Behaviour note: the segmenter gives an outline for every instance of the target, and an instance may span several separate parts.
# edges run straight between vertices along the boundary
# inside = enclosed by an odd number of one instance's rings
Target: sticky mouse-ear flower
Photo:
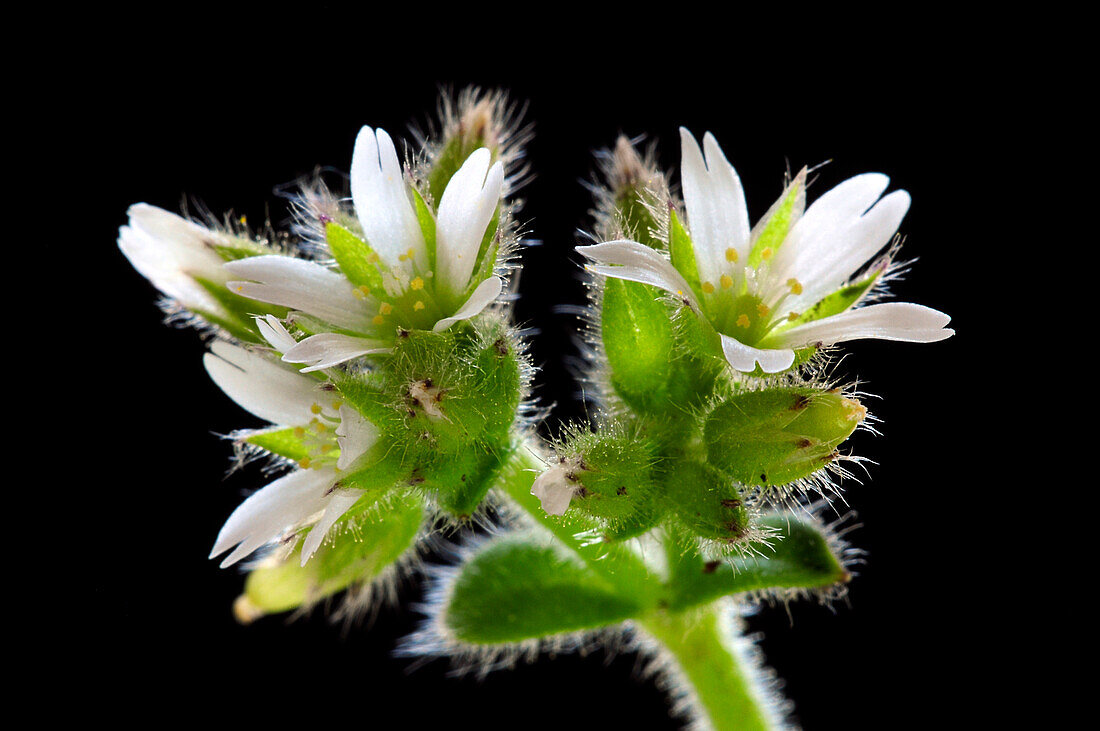
[[[931,342],[951,337],[947,314],[912,303],[875,304],[855,310],[885,271],[888,261],[882,260],[862,276],[855,276],[866,263],[892,241],[910,203],[906,191],[897,191],[879,199],[889,183],[885,175],[863,174],[842,183],[805,208],[806,170],[798,174],[763,219],[750,229],[743,191],[738,177],[711,133],[706,134],[702,151],[687,129],[681,129],[683,194],[690,234],[672,212],[669,227],[671,260],[641,244],[624,240],[577,248],[596,265],[590,269],[604,275],[654,285],[683,298],[717,331],[726,360],[738,371],[779,373],[793,366],[796,349],[862,338]]]
[[[222,561],[222,568],[233,564],[267,544],[296,537],[299,530],[312,525],[302,545],[301,562],[305,564],[321,544],[329,529],[354,505],[364,492],[337,487],[343,471],[369,450],[378,438],[378,430],[352,408],[335,401],[318,380],[302,375],[268,356],[218,341],[203,361],[211,378],[234,401],[253,414],[276,424],[276,430],[292,427],[297,443],[309,452],[298,461],[298,469],[274,481],[248,498],[234,511],[220,532],[210,557],[235,549]],[[291,347],[295,340],[275,318],[269,317],[258,321],[258,328],[275,350]]]
[[[357,138],[351,169],[351,194],[362,235],[330,220],[325,226],[326,241],[336,266],[284,256],[254,257],[225,265],[233,278],[228,287],[241,295],[293,309],[319,321],[320,328],[342,331],[313,335],[285,354],[284,361],[309,364],[309,370],[330,367],[362,355],[383,352],[392,342],[398,329],[443,331],[458,321],[477,316],[499,296],[504,282],[493,273],[496,249],[486,245],[495,232],[494,222],[503,190],[504,170],[502,162],[491,163],[491,154],[485,147],[474,151],[448,181],[435,214],[407,178],[391,138],[385,131],[364,127]]]

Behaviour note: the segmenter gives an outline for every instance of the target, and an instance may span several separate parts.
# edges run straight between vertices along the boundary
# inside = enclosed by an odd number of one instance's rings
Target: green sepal
[[[271,453],[296,461],[301,460],[309,455],[310,449],[300,438],[296,436],[294,428],[277,428],[251,432],[240,441],[260,448]],[[333,451],[333,456],[339,453]]]
[[[441,613],[441,619],[449,634],[462,643],[481,645],[511,643],[614,625],[638,614],[644,607],[641,600],[612,588],[597,574],[550,548],[516,537],[493,539],[462,564]]]
[[[775,330],[773,334],[779,334],[790,328],[844,312],[856,304],[874,285],[879,279],[885,268],[877,268],[872,273],[857,281],[841,288],[828,295],[803,313],[796,319]]]
[[[668,405],[667,389],[672,370],[672,354],[674,343],[674,329],[667,306],[662,300],[662,292],[649,285],[612,278],[606,278],[601,311],[601,329],[604,352],[610,368],[610,380],[617,394],[634,408],[644,411],[661,410]]]
[[[423,522],[424,510],[421,501],[414,495],[399,496],[387,503],[384,515],[372,516],[351,523],[345,518],[329,531],[337,540],[326,540],[304,567],[300,566],[300,546],[277,565],[260,567],[249,573],[245,583],[244,596],[253,609],[266,614],[283,612],[316,602],[354,585],[366,585],[412,550]]]
[[[225,261],[232,261],[274,253],[271,249],[253,240],[239,237],[233,237],[230,244],[213,244],[212,248]]]
[[[669,231],[669,249],[672,264],[684,278],[692,289],[698,301],[703,301],[700,278],[693,244],[686,230],[681,223],[675,210],[670,210]]]
[[[429,271],[436,271],[437,247],[436,222],[434,215],[418,189],[411,187],[418,221],[424,240],[427,254]]]
[[[804,174],[800,174],[789,186],[782,197],[763,218],[763,226],[756,238],[747,261],[748,266],[755,268],[763,262],[763,252],[767,249],[771,249],[773,254],[779,249],[797,218],[801,215],[805,200]]]
[[[328,222],[325,226],[325,235],[329,248],[341,270],[352,284],[358,287],[366,287],[372,291],[382,291],[383,283],[381,273],[378,267],[380,260],[378,255],[368,243],[338,223]]]
[[[502,466],[511,453],[511,445],[491,445],[479,443],[455,455],[442,454],[418,468],[410,482],[431,498],[438,508],[457,520],[465,520],[474,514],[495,481]]]
[[[866,409],[856,401],[836,391],[826,391],[809,387],[785,387],[743,393],[733,396],[713,410],[706,418],[705,437],[709,464],[721,469],[736,481],[749,485],[784,485],[812,474],[835,458],[835,450],[855,429],[866,415]]]
[[[708,603],[724,595],[757,591],[782,590],[822,590],[848,581],[850,576],[837,552],[837,546],[830,542],[823,527],[815,522],[789,514],[770,514],[760,517],[757,525],[776,531],[769,539],[770,547],[762,543],[754,544],[752,553],[739,553],[720,561],[706,562],[699,555],[694,541],[685,541],[682,537],[666,550],[669,557],[669,605],[671,609],[680,610]]]

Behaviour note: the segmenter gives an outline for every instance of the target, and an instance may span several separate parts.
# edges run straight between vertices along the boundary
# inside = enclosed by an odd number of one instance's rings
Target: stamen
[[[800,313],[798,313],[793,311],[788,314],[788,320],[793,322],[797,320],[801,316]]]
[[[800,295],[803,291],[803,287],[801,283],[795,278],[791,278],[787,280],[787,285],[790,289],[791,293],[795,295]]]
[[[303,469],[308,469],[311,464],[311,458],[307,456],[298,461],[298,465]]]
[[[424,286],[424,282],[422,278],[418,276],[410,282],[410,288],[413,290],[421,290]]]
[[[733,283],[733,279],[727,274],[723,274],[720,279],[720,284],[723,289],[728,289],[732,287]]]
[[[375,251],[371,251],[367,258],[368,263],[377,263],[380,259],[379,255]]]
[[[423,301],[417,300],[414,304],[414,308],[413,306],[414,311],[418,311],[424,309],[425,305],[424,305]]]
[[[322,412],[322,408],[318,403],[313,403],[310,408],[311,412],[314,414],[319,414]]]
[[[737,250],[731,247],[726,249],[725,256],[726,260],[734,263],[738,261],[739,256]]]
[[[335,447],[331,443],[328,443],[321,445],[320,450],[322,454],[326,454],[331,451]]]
[[[294,436],[300,439],[304,438],[306,432],[304,428],[299,426],[300,427],[294,427],[293,432]]]
[[[342,402],[338,400],[332,402],[332,408],[337,411],[343,406]]]
[[[774,253],[772,247],[765,247],[761,253],[761,258],[765,261],[769,261],[772,257]]]
[[[770,310],[765,304],[761,303],[757,305],[757,310],[759,314],[762,318],[767,316]]]
[[[746,314],[741,314],[736,321],[736,325],[746,329],[750,327],[750,320]]]
[[[389,303],[383,302],[380,306],[379,310],[381,315],[389,315],[392,311],[393,307]]]
[[[713,284],[708,281],[702,282],[702,289],[704,293],[709,294],[714,292],[715,288]]]

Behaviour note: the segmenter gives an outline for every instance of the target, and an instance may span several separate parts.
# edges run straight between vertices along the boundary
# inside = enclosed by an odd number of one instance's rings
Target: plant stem
[[[731,644],[731,633],[724,630],[720,613],[734,611],[725,599],[681,612],[667,610],[659,598],[667,593],[663,581],[629,550],[609,552],[608,545],[579,540],[576,534],[590,527],[584,519],[550,518],[530,491],[534,478],[545,467],[528,445],[522,445],[512,458],[512,463],[497,484],[516,506],[545,528],[613,586],[627,587],[636,595],[641,581],[657,607],[635,620],[637,626],[672,658],[680,671],[678,675],[689,687],[684,689],[696,715],[708,721],[710,727],[720,731],[752,731],[771,728],[766,710]]]
[[[638,624],[673,657],[693,696],[694,711],[705,718],[711,728],[721,731],[752,731],[770,729],[772,725],[753,687],[751,678],[747,676],[720,625],[719,610],[732,611],[732,607],[724,607],[722,602],[717,602],[701,610],[682,612],[656,611],[638,620]]]

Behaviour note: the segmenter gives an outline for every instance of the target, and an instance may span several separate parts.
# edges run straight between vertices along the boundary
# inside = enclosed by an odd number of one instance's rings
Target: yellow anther
[[[410,259],[414,258],[414,256],[415,252],[414,247],[410,247],[407,251],[406,256]]]
[[[723,289],[728,289],[732,287],[733,283],[733,278],[726,274],[723,274],[720,279],[720,284]]]
[[[353,294],[357,299],[362,300],[366,298],[366,295],[359,289],[353,290]]]
[[[304,428],[299,426],[294,428],[293,432],[294,436],[300,439],[304,437],[306,432]]]
[[[338,411],[342,406],[342,402],[338,400],[332,402],[332,407],[333,409]]]
[[[381,315],[387,315],[391,313],[393,308],[389,303],[383,302],[380,306],[379,311]]]
[[[792,294],[796,295],[800,295],[803,291],[803,287],[801,283],[795,278],[791,278],[787,280],[787,284]]]
[[[247,225],[247,218],[245,215],[241,215],[243,216],[240,216],[239,221],[241,225]]]
[[[413,306],[414,311],[418,311],[424,309],[425,305],[422,301],[419,300],[414,303],[414,308]]]
[[[367,258],[368,263],[375,263],[379,261],[379,255],[375,252],[371,251]]]
[[[413,290],[421,290],[424,286],[424,282],[422,278],[418,276],[410,282],[410,288]]]
[[[384,317],[381,315],[376,315],[372,320],[373,324],[378,325],[382,325],[384,322]]]
[[[311,464],[311,458],[307,456],[298,461],[298,465],[303,469],[308,469]]]
[[[761,253],[761,258],[765,261],[769,261],[772,257],[774,253],[772,247],[765,247]]]
[[[730,262],[737,262],[739,257],[738,253],[736,249],[731,247],[726,249],[725,256],[726,260]]]
[[[714,293],[715,289],[714,285],[708,281],[702,283],[702,291],[707,294]]]
[[[236,290],[239,292],[243,291],[243,285],[236,287]]]
[[[770,311],[768,307],[762,303],[757,305],[757,310],[759,314],[762,318],[767,316]]]
[[[798,320],[801,315],[799,314],[801,313],[793,312],[793,311],[788,314],[788,320],[793,322],[794,321]]]
[[[401,254],[400,256],[399,254],[399,261],[405,262],[404,261],[408,260],[409,257],[405,254]]]
[[[366,285],[361,285],[356,289],[364,295],[368,295],[371,293],[371,289]]]
[[[310,408],[311,412],[314,414],[319,414],[322,412],[322,408],[318,403],[313,403]]]
[[[683,295],[683,291],[681,290],[677,290],[677,295],[682,297]]]
[[[741,314],[736,321],[736,325],[743,328],[750,328],[750,320],[746,314]]]
[[[320,446],[320,450],[322,454],[326,454],[331,451],[334,447],[331,443],[327,443]]]
[[[314,428],[318,433],[327,431],[327,426],[320,421],[315,418],[311,423]]]

